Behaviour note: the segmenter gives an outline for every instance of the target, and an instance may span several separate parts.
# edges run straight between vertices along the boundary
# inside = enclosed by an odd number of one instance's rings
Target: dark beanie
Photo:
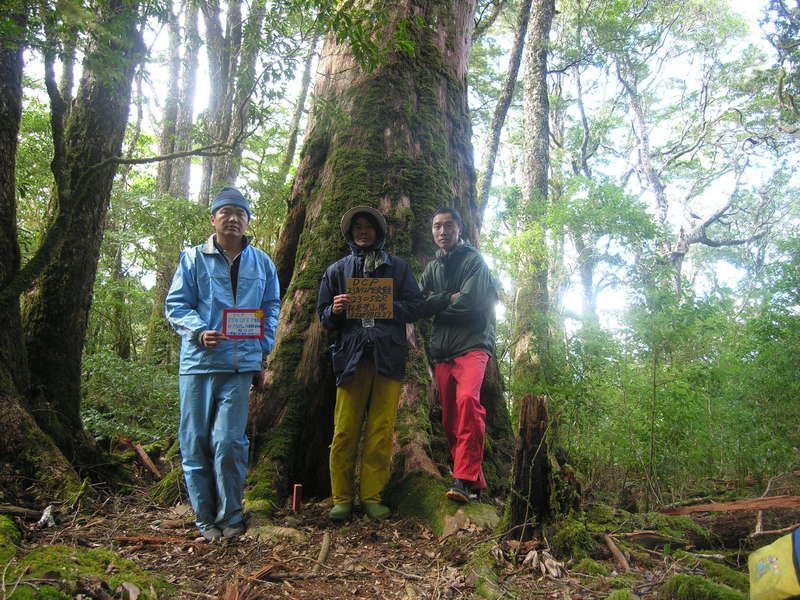
[[[210,211],[213,216],[221,207],[229,205],[238,206],[244,209],[247,213],[249,219],[252,217],[249,204],[240,191],[233,187],[223,187],[216,196],[211,206]]]

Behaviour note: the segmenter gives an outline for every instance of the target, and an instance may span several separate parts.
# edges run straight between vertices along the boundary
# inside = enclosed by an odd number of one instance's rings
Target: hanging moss
[[[659,597],[665,600],[746,600],[746,596],[740,592],[722,585],[717,584],[701,576],[682,574],[675,574],[660,589]]]

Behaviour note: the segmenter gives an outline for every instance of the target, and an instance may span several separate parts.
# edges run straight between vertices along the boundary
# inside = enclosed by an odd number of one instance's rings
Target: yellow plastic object
[[[751,553],[748,559],[750,586],[750,600],[777,600],[800,599],[800,527],[792,533],[784,536],[772,543]]]

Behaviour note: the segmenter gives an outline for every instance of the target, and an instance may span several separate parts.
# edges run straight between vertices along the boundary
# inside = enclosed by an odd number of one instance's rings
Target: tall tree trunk
[[[500,139],[506,116],[513,98],[526,39],[531,10],[532,0],[523,0],[517,17],[514,42],[509,60],[509,65],[504,84],[489,125],[490,138],[488,147],[485,154],[482,172],[478,180],[478,195],[479,213],[481,220],[488,201]]]
[[[317,53],[317,47],[319,38],[319,34],[315,33],[304,61],[304,69],[301,81],[301,90],[298,96],[291,123],[288,143],[276,180],[276,190],[282,190],[286,183],[286,179],[295,156],[297,140],[299,135],[300,124],[305,107],[307,95],[310,87],[312,66]]]
[[[97,27],[92,29],[93,38],[83,63],[83,73],[65,131],[63,166],[55,165],[59,202],[58,211],[65,220],[60,246],[54,252],[38,283],[25,324],[26,342],[29,354],[32,383],[42,394],[42,402],[34,412],[38,422],[70,459],[87,444],[80,416],[80,380],[82,351],[105,218],[115,171],[114,163],[103,163],[120,153],[130,102],[130,91],[134,69],[143,48],[137,27],[138,2],[118,0],[100,4]]]
[[[437,206],[451,205],[465,217],[467,237],[476,240],[478,219],[465,77],[471,42],[472,2],[433,3],[407,0],[392,5],[392,20],[379,39],[393,39],[399,20],[406,20],[407,33],[416,44],[414,55],[391,52],[387,61],[369,73],[359,68],[349,49],[328,38],[321,55],[315,89],[319,108],[310,122],[276,255],[284,297],[276,346],[269,360],[265,387],[254,396],[252,406],[255,431],[260,431],[256,486],[248,494],[282,501],[291,482],[302,482],[307,495],[323,497],[329,494],[328,447],[331,439],[335,384],[327,348],[330,342],[315,313],[316,294],[324,268],[348,252],[339,230],[340,215],[358,203],[376,206],[386,215],[389,227],[387,250],[407,259],[418,272],[432,255],[430,219]],[[411,352],[407,379],[402,390],[395,449],[397,475],[422,471],[441,476],[431,455],[432,446],[446,452],[442,437],[433,440],[431,379],[419,325],[406,326]],[[486,392],[488,436],[496,445],[487,451],[486,471],[492,485],[502,489],[508,473],[510,428],[498,386]],[[416,17],[424,20],[425,26],[413,24]],[[440,453],[438,462],[448,462]]]
[[[187,151],[191,147],[196,76],[200,38],[197,31],[198,9],[196,3],[184,0],[184,35],[181,39],[177,13],[170,16],[170,84],[159,144],[161,154]],[[164,303],[176,265],[176,259],[180,250],[180,242],[167,232],[156,232],[154,239],[156,258],[153,304],[149,318],[144,351],[145,356],[150,362],[172,363],[175,346],[174,334],[164,315]],[[157,174],[157,192],[160,197],[189,198],[190,157],[160,162]],[[183,47],[183,58],[179,51]]]
[[[549,308],[548,273],[545,220],[548,209],[549,144],[550,139],[547,76],[547,58],[549,34],[555,9],[553,0],[537,0],[532,9],[532,18],[527,45],[524,83],[523,172],[522,190],[524,211],[521,224],[526,229],[539,231],[539,247],[524,258],[520,268],[518,288],[514,303],[514,317],[512,358],[514,366],[512,372],[516,385],[520,383],[529,388],[543,380],[542,362],[548,346],[548,318]]]
[[[0,419],[4,425],[0,440],[0,502],[17,504],[38,497],[50,499],[63,496],[65,491],[78,488],[79,479],[69,463],[48,436],[44,434],[27,409],[29,404],[27,396],[31,393],[27,354],[23,340],[19,295],[15,294],[0,302],[0,311],[3,315],[3,326],[0,330]],[[22,105],[23,39],[27,24],[27,15],[15,5],[0,10],[0,22],[7,32],[11,26],[20,33],[18,42],[7,39],[0,49],[0,290],[5,290],[7,286],[19,273],[21,256],[17,238],[15,161]]]
[[[266,0],[257,0],[251,5],[245,22],[242,13],[240,0],[228,2],[226,26],[224,34],[219,20],[221,11],[217,0],[204,4],[202,9],[205,18],[207,47],[211,86],[208,114],[208,136],[213,141],[226,144],[231,150],[224,156],[205,157],[203,161],[203,177],[200,194],[200,204],[207,207],[212,196],[222,186],[235,184],[240,165],[243,135],[250,121],[250,99],[256,83],[255,69],[260,36],[266,11]]]
[[[509,499],[510,525],[523,527],[520,536],[530,538],[532,522],[540,525],[550,519],[557,511],[550,496],[550,490],[554,488],[551,452],[544,440],[548,427],[545,397],[530,395],[545,382],[550,335],[548,323],[549,307],[547,229],[550,131],[547,74],[547,60],[550,30],[555,11],[554,0],[537,0],[533,7],[527,50],[524,89],[524,113],[525,119],[523,139],[524,164],[523,173],[523,227],[537,233],[537,247],[530,252],[531,260],[523,260],[514,307],[513,342],[512,352],[515,399],[520,408],[520,429],[514,465],[513,485],[514,490]]]

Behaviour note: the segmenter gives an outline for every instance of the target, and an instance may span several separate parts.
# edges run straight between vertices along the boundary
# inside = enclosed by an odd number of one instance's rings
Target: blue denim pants
[[[182,466],[190,500],[194,510],[198,528],[204,530],[215,526],[221,528],[242,522],[242,502],[248,459],[249,442],[245,432],[248,414],[248,396],[253,373],[210,373],[193,375],[181,375],[179,379],[180,401],[179,441],[182,457]]]

